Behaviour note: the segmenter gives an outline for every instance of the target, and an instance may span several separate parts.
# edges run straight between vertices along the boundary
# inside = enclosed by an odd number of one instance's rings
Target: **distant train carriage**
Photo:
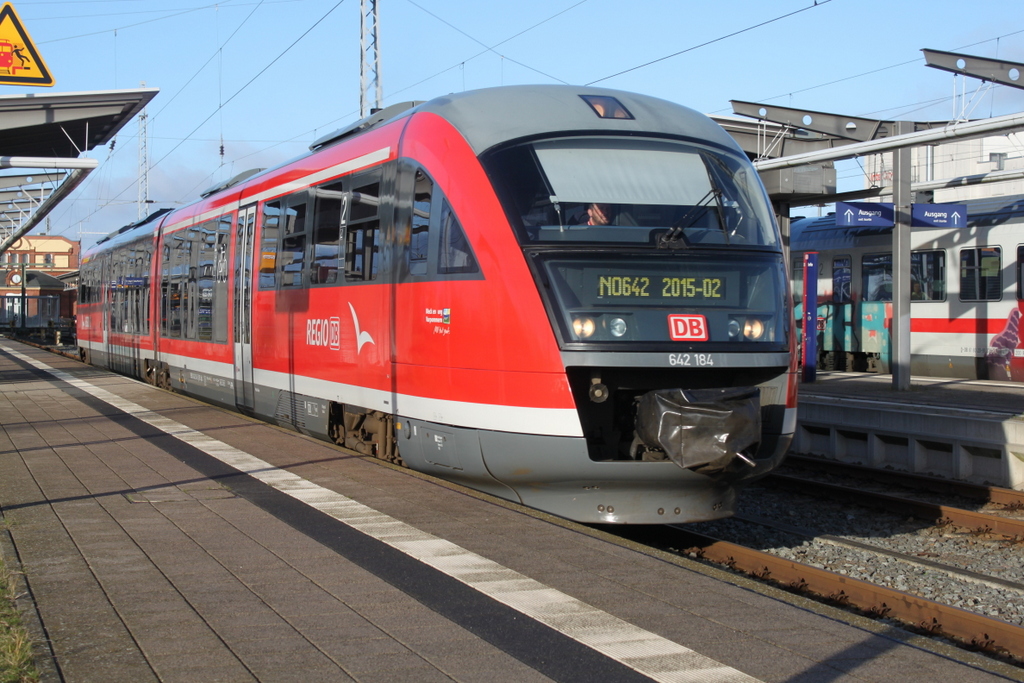
[[[374,455],[579,521],[623,523],[680,522],[732,515],[738,484],[765,473],[781,461],[794,431],[797,384],[791,300],[779,233],[757,174],[731,137],[702,114],[655,98],[608,90],[546,86],[495,88],[392,107],[316,142],[303,158],[214,187],[194,204],[127,226],[98,243],[83,259],[79,335],[83,359]]]
[[[1024,381],[1024,340],[1018,331],[1024,299],[1024,230],[1024,195],[967,201],[967,228],[912,228],[911,265],[911,373],[929,376]],[[792,224],[792,275],[798,311],[803,290],[802,263],[804,252],[818,251],[818,368],[889,373],[891,354],[892,284],[892,228],[836,227],[834,214],[823,217],[795,220]]]

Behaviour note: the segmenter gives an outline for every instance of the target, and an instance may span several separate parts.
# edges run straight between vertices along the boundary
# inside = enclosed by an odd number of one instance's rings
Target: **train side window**
[[[410,275],[426,275],[428,268],[429,240],[429,231],[433,185],[432,180],[421,170],[417,170],[415,178],[413,209],[409,247],[406,253],[408,270]]]
[[[911,252],[911,301],[944,301],[946,296],[945,257],[945,251]]]
[[[862,257],[862,300],[866,302],[881,301],[892,301],[892,258],[890,253],[867,255]]]
[[[991,301],[1000,300],[1002,295],[1001,278],[1001,247],[980,247],[960,249],[960,301]]]
[[[448,201],[443,200],[440,220],[441,238],[441,246],[438,267],[439,274],[468,273],[479,273],[479,267],[472,250],[463,230]]]
[[[852,302],[852,259],[848,256],[838,257],[833,259],[832,264],[833,302],[839,304],[847,304]]]
[[[379,263],[380,237],[379,203],[380,191],[380,183],[375,181],[370,183],[355,186],[350,196],[349,216],[346,228],[345,263],[345,281],[368,281],[377,279]]]
[[[165,337],[175,338],[188,338],[189,283],[191,264],[192,244],[187,230],[182,230],[169,235],[165,244],[162,289],[162,332]]]
[[[189,339],[197,339],[198,308],[199,304],[198,271],[198,260],[200,248],[200,231],[198,227],[187,229],[184,241],[180,242],[181,251],[179,255],[184,273],[183,279],[180,283],[181,303],[182,337]]]
[[[305,194],[289,198],[282,216],[281,227],[283,231],[280,250],[278,254],[278,274],[280,287],[285,288],[301,287],[306,247],[306,230],[307,226],[306,217],[307,208]]]
[[[314,205],[312,235],[312,251],[310,281],[312,285],[337,283],[342,253],[342,238],[348,199],[340,182],[314,189]]]
[[[1017,289],[1016,296],[1018,300],[1024,300],[1024,246],[1017,246],[1017,253],[1016,267],[1017,275]]]
[[[277,255],[281,210],[281,202],[278,200],[265,203],[263,210],[259,266],[259,288],[262,290],[275,288],[276,284],[277,262]]]
[[[216,248],[214,280],[214,341],[224,343],[228,341],[227,309],[229,305],[228,282],[229,260],[232,220],[231,215],[223,215],[217,222]]]
[[[196,292],[197,296],[195,315],[196,338],[202,341],[212,341],[215,309],[215,301],[214,294],[217,234],[216,229],[216,221],[209,221],[201,226],[197,248]]]

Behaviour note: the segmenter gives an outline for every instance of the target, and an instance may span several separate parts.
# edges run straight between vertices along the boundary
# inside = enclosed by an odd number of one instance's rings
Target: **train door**
[[[252,274],[254,249],[253,242],[256,213],[256,205],[251,205],[240,209],[237,216],[236,229],[234,280],[234,387],[236,404],[239,409],[252,410],[254,406],[252,347]]]
[[[101,329],[100,357],[104,366],[109,368],[111,361],[110,353],[111,349],[110,341],[111,321],[110,317],[113,305],[113,290],[111,284],[112,274],[111,270],[112,260],[111,256],[108,252],[102,258],[100,267],[101,271],[101,277],[100,288],[102,305],[99,314]]]

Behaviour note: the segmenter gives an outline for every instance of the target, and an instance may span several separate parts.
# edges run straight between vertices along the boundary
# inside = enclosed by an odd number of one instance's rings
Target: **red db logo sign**
[[[671,339],[677,341],[708,341],[708,334],[705,316],[699,314],[687,315],[680,315],[668,315],[669,330]]]

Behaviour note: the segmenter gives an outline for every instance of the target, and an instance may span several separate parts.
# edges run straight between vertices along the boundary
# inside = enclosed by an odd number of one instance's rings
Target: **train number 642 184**
[[[668,356],[668,361],[670,366],[679,367],[706,367],[714,365],[714,359],[712,354],[694,353],[675,353]]]

